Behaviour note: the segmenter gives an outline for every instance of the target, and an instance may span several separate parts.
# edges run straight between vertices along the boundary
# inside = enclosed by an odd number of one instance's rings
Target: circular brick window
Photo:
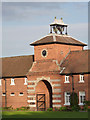
[[[44,51],[43,49],[42,54],[44,57],[47,55],[47,51],[45,50]]]

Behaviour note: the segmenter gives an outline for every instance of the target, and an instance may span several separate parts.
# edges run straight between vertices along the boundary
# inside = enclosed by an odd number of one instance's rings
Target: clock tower
[[[27,75],[28,81],[28,98],[27,103],[28,101],[28,106],[33,110],[45,110],[50,107],[54,109],[55,108],[60,108],[62,105],[63,107],[62,96],[62,82],[63,80],[61,75],[60,74],[60,65],[70,52],[71,51],[79,50],[79,51],[84,49],[82,48],[86,45],[85,44],[68,35],[67,31],[67,27],[68,25],[64,23],[62,17],[59,21],[55,16],[54,22],[50,24],[50,33],[44,37],[30,44],[30,45],[34,46],[34,61],[32,66]]]

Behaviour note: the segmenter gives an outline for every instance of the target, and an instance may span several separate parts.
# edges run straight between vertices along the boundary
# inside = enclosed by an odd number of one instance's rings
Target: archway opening
[[[50,83],[46,80],[43,80],[39,81],[36,87],[36,102],[37,110],[40,111],[47,110],[47,108],[52,108],[52,87]]]

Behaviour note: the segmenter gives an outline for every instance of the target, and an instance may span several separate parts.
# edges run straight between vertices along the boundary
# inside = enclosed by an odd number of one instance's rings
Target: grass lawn
[[[5,118],[88,118],[88,112],[61,112],[57,111],[55,112],[51,111],[53,112],[43,111],[34,111],[36,112],[30,111],[5,111],[2,113],[2,117]]]

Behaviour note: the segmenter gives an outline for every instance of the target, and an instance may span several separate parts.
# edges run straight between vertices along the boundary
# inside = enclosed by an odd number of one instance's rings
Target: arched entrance
[[[36,102],[37,110],[40,111],[47,110],[47,108],[52,108],[52,88],[50,84],[47,80],[43,80],[39,81],[36,87]]]

